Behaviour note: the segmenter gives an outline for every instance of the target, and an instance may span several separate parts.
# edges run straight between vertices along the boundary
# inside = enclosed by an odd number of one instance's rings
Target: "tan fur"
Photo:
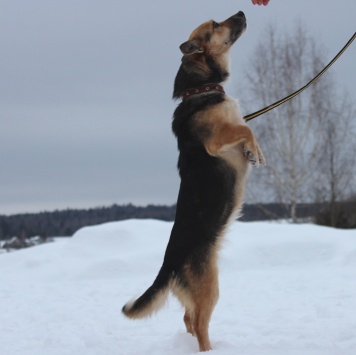
[[[239,144],[242,143],[246,149],[250,150],[253,155],[257,157],[257,167],[260,161],[264,166],[265,160],[261,150],[258,145],[250,128],[245,123],[240,113],[236,101],[229,97],[227,100],[222,103],[215,106],[207,111],[203,111],[198,114],[196,120],[196,128],[197,132],[202,131],[201,138],[208,153],[213,156],[218,156],[224,158],[238,170],[247,170],[248,162],[246,159],[241,159],[242,154],[242,150]]]
[[[192,271],[191,273],[189,264],[185,266],[184,275],[188,284],[183,288],[176,284],[171,288],[173,293],[185,308],[185,313],[183,318],[187,332],[197,337],[200,351],[207,351],[212,349],[211,346],[208,333],[209,324],[212,313],[219,297],[217,258],[217,250],[212,249],[208,262],[205,266],[203,277],[196,277]]]
[[[217,63],[218,63],[223,67],[229,68],[230,56],[229,57],[230,44],[229,40],[230,32],[230,27],[229,20],[225,20],[227,21],[220,22],[220,27],[213,29],[213,21],[208,21],[202,24],[197,28],[193,31],[188,40],[197,40],[199,43],[203,37],[206,33],[210,33],[211,35],[210,41],[207,43],[202,43],[202,48],[207,55],[212,55]]]
[[[126,304],[123,311],[126,316],[132,319],[139,319],[148,317],[157,312],[165,305],[170,287],[169,286],[164,289],[162,289],[154,300],[154,301],[150,303],[149,307],[144,308],[138,312],[137,311],[133,312],[131,310],[133,305],[135,301],[135,299],[134,299]]]

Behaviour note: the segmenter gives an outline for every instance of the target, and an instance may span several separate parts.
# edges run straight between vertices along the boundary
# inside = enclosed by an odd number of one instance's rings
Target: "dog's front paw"
[[[243,149],[243,154],[245,158],[249,160],[249,161],[254,167],[258,167],[260,165],[266,166],[266,162],[263,154],[262,151],[258,145],[257,143],[253,148],[251,146],[251,148],[245,145],[245,147]]]
[[[254,166],[258,166],[259,162],[254,154],[249,150],[245,147],[243,149],[243,154],[246,159],[248,159],[250,163]]]

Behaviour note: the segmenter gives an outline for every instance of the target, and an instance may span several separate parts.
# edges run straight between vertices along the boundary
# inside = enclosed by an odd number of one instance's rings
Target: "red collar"
[[[221,85],[217,84],[215,84],[209,83],[211,84],[206,84],[195,88],[189,89],[188,89],[183,93],[182,98],[183,101],[191,96],[193,96],[199,94],[205,93],[213,91],[217,91],[223,93],[225,93],[224,89]]]

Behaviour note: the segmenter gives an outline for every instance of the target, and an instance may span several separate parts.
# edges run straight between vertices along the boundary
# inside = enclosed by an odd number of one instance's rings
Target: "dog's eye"
[[[212,24],[214,29],[218,28],[219,26],[220,28],[220,24],[214,21],[213,22]]]

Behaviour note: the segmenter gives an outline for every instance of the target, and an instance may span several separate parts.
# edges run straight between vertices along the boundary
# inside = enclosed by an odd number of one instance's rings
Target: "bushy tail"
[[[164,304],[166,300],[168,294],[171,277],[171,273],[161,269],[155,280],[152,285],[148,288],[144,294],[134,301],[129,302],[122,308],[122,312],[128,317],[133,319],[142,318],[149,316],[154,312],[159,310]]]

